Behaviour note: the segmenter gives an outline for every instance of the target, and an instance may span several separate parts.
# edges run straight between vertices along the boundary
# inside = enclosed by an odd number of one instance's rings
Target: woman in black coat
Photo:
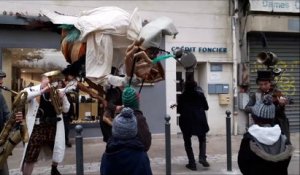
[[[183,135],[184,143],[185,148],[189,162],[186,167],[192,170],[197,170],[196,166],[191,140],[192,135],[196,135],[199,140],[199,163],[208,168],[209,164],[206,160],[206,133],[210,130],[208,125],[206,116],[205,111],[209,109],[207,101],[203,93],[197,90],[197,83],[194,81],[187,81],[185,84],[184,91],[178,100],[178,111],[180,115],[179,120],[179,125]]]

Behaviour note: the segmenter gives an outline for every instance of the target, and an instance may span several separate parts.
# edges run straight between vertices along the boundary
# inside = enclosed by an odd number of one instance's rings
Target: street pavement
[[[237,155],[242,135],[233,136],[231,137],[232,143],[232,170],[227,172],[226,135],[208,135],[207,140],[207,159],[211,166],[206,168],[199,164],[197,164],[197,171],[192,171],[184,167],[188,162],[184,148],[182,136],[180,135],[172,135],[171,140],[171,160],[172,164],[171,175],[201,175],[203,174],[208,175],[231,174],[241,174],[237,164]],[[101,137],[96,137],[92,138],[84,138],[83,143],[84,141],[84,175],[91,175],[100,174],[100,160],[105,148],[105,143],[103,142]],[[152,141],[152,145],[148,153],[150,159],[152,170],[154,175],[162,175],[166,174],[165,165],[165,138],[164,134],[154,134]],[[75,139],[70,139],[73,144],[72,148],[67,148],[66,151],[64,162],[59,165],[58,168],[61,173],[65,175],[75,175],[76,173]],[[291,133],[291,140],[295,148],[295,150],[289,168],[289,175],[299,175],[299,160],[300,156],[299,143],[299,133]],[[21,175],[19,169],[20,161],[22,156],[23,148],[22,144],[19,144],[14,150],[13,155],[9,157],[8,162],[10,170],[10,175]],[[51,161],[39,161],[35,166],[33,174],[36,175],[46,175],[50,174],[50,169]],[[196,137],[193,137],[193,142],[194,154],[198,156],[198,141]]]

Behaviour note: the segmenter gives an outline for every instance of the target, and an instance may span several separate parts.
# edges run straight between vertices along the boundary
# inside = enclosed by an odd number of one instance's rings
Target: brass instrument
[[[272,69],[274,76],[278,76],[282,74],[281,73],[284,71],[280,68],[278,67],[274,67],[276,68],[273,68],[273,71]]]
[[[52,71],[50,71],[43,74],[43,76],[50,77],[59,75],[61,72],[62,71],[56,70]]]
[[[60,98],[58,89],[50,84],[48,84],[48,86],[50,90],[50,99],[51,99],[50,101],[54,108],[57,115],[63,114],[62,113],[62,103],[61,98]],[[47,77],[51,80],[53,80],[49,78],[55,76],[56,76],[60,74],[62,72],[58,70],[53,70],[55,71],[50,71],[43,74],[42,75]]]
[[[269,52],[260,52],[256,57],[257,62],[266,66],[268,71],[269,70],[270,70],[272,74],[273,78],[278,77],[278,78],[274,84],[275,86],[277,83],[280,79],[282,75],[282,73],[286,70],[284,70],[280,68],[275,66],[278,62],[278,58],[276,54],[272,52],[268,51]]]
[[[29,138],[27,126],[25,120],[21,123],[17,125],[16,120],[15,114],[23,109],[26,103],[27,98],[28,94],[26,91],[22,91],[18,93],[4,86],[0,86],[1,89],[8,91],[16,95],[16,97],[12,105],[12,110],[10,116],[8,120],[5,124],[0,134],[0,166],[1,168],[6,161],[8,157],[12,152],[12,151],[17,144],[22,140],[24,141],[22,142],[28,142]],[[15,127],[19,127],[19,129],[13,131],[9,138],[9,135],[11,132]]]
[[[62,101],[59,95],[59,93],[58,88],[57,90],[54,86],[48,85],[50,89],[50,97],[51,101],[50,101],[54,108],[57,115],[63,114],[62,113]]]
[[[260,52],[257,56],[257,62],[258,62],[265,65],[269,67],[269,66],[273,66],[277,64],[278,60],[277,55],[272,52]]]

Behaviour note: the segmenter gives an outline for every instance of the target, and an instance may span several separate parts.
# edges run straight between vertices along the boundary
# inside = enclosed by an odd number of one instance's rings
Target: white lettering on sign
[[[272,12],[276,12],[293,13],[300,13],[300,0],[250,0],[250,10],[253,11],[259,11]]]
[[[188,52],[193,52],[208,53],[227,53],[227,48],[221,47],[189,47],[185,46],[177,47],[179,46],[177,46],[171,47],[171,50],[174,51],[178,49],[181,49]]]

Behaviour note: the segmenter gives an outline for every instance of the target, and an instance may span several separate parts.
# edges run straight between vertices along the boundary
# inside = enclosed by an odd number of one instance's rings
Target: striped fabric
[[[67,62],[71,64],[80,59],[85,57],[86,51],[86,43],[80,42],[68,42],[66,38],[66,36],[62,41],[61,46],[61,50]]]

